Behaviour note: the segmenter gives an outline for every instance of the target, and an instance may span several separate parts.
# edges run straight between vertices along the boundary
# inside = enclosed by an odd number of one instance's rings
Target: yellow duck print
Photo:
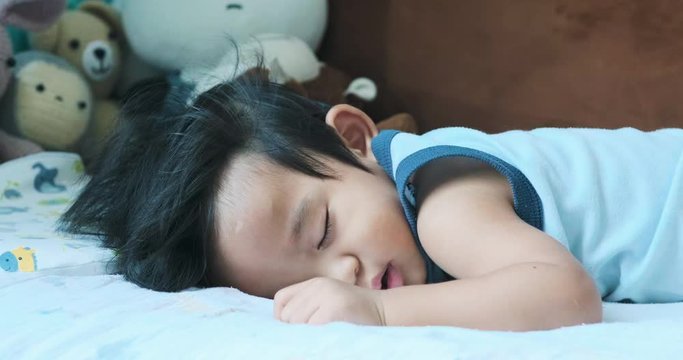
[[[0,268],[9,272],[14,272],[18,271],[23,272],[34,272],[37,268],[37,264],[34,250],[28,247],[18,247],[17,249],[0,254]]]

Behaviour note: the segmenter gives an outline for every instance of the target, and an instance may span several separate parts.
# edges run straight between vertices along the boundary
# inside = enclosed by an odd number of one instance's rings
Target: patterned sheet
[[[68,153],[44,152],[5,163],[0,166],[0,268],[7,272],[31,272],[38,271],[56,274],[95,274],[104,272],[106,261],[110,256],[110,252],[100,248],[94,238],[76,238],[55,231],[55,222],[79,192],[87,178],[84,174],[83,164],[77,155]]]

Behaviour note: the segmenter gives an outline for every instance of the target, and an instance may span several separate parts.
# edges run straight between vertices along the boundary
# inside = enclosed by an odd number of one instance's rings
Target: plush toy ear
[[[4,0],[0,2],[0,22],[6,24],[14,26],[34,32],[44,30],[56,21],[65,9],[66,5],[66,0]]]
[[[95,0],[86,0],[79,6],[79,10],[93,15],[99,18],[109,25],[111,29],[115,32],[117,37],[121,40],[125,39],[121,17],[118,11],[111,6],[101,1]]]
[[[30,47],[36,50],[40,50],[52,53],[56,50],[58,43],[59,36],[61,32],[61,20],[43,31],[30,34],[29,39]]]

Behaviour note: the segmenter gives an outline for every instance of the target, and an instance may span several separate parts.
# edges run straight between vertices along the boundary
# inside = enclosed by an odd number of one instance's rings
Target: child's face
[[[218,234],[212,257],[212,278],[220,283],[236,287],[248,293],[271,298],[278,290],[295,283],[321,276],[334,278],[363,287],[371,288],[383,285],[380,280],[388,267],[391,287],[425,283],[426,270],[403,214],[394,185],[370,155],[362,157],[363,163],[371,169],[372,173],[332,160],[327,162],[337,175],[337,179],[319,179],[296,172],[274,164],[258,156],[243,155],[233,160],[224,178],[223,188],[218,197],[216,214]],[[326,227],[329,231],[324,241]]]

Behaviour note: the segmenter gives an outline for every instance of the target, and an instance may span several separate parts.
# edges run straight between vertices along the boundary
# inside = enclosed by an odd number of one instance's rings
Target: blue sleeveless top
[[[482,160],[507,178],[512,190],[515,210],[521,219],[558,240],[579,260],[596,282],[603,299],[610,301],[661,302],[683,301],[683,129],[669,129],[647,132],[629,128],[615,130],[593,129],[538,129],[530,131],[510,131],[498,134],[487,134],[470,128],[445,128],[418,135],[383,130],[372,142],[373,153],[387,174],[394,180],[405,215],[427,268],[427,283],[439,282],[454,279],[432,261],[421,246],[417,232],[417,219],[414,190],[409,180],[417,170],[432,160],[452,156],[462,156]]]

